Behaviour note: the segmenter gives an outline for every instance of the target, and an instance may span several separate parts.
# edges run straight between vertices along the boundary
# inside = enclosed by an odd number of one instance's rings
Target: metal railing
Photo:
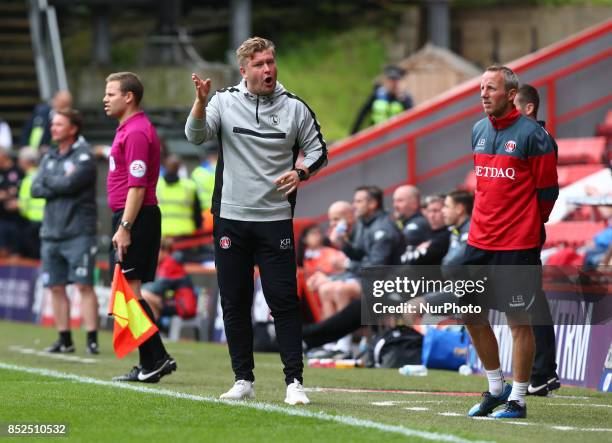
[[[329,165],[300,188],[296,217],[324,217],[328,205],[335,200],[351,199],[355,187],[365,184],[377,184],[389,195],[399,185],[408,183],[417,185],[425,193],[447,192],[463,182],[471,164],[470,136],[472,125],[484,116],[479,101],[479,79],[476,78],[387,122],[364,131],[333,146],[330,151]],[[610,73],[612,66],[612,19],[508,65],[520,75],[522,81],[534,84],[540,91],[541,118],[547,120],[547,129],[557,137],[590,136],[612,104]]]
[[[68,89],[67,79],[56,12],[55,8],[48,4],[48,0],[30,0],[30,8],[29,17],[35,65],[39,86],[39,91],[41,99],[46,101],[50,99],[56,91]]]

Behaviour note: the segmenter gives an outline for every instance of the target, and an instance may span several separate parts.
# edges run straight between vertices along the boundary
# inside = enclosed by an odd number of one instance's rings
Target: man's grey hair
[[[502,72],[504,79],[504,86],[506,93],[512,89],[518,90],[519,84],[519,79],[516,73],[509,68],[505,66],[495,64],[495,65],[490,66],[485,70],[488,72]]]
[[[26,146],[26,147],[21,148],[19,152],[18,157],[20,160],[25,161],[31,164],[38,164],[39,156],[38,151],[30,146]]]

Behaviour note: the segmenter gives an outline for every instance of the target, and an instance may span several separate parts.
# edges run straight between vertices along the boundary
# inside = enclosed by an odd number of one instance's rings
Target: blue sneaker
[[[505,408],[501,410],[491,413],[490,417],[498,419],[507,418],[509,419],[526,418],[527,414],[526,413],[527,410],[526,405],[522,406],[516,401],[512,400],[507,402]]]
[[[510,395],[512,388],[508,383],[504,383],[502,393],[497,396],[492,395],[489,391],[483,392],[482,397],[482,401],[478,404],[474,405],[468,412],[468,416],[473,417],[485,417],[492,413],[495,408],[501,405],[505,404]]]

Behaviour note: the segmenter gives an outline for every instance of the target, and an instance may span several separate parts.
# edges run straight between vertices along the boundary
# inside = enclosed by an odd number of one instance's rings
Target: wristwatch
[[[120,226],[128,231],[131,231],[132,225],[131,223],[126,220],[124,220],[120,222]]]
[[[297,173],[300,182],[301,181],[305,181],[309,178],[307,172],[302,169],[298,168],[294,168],[294,169]]]

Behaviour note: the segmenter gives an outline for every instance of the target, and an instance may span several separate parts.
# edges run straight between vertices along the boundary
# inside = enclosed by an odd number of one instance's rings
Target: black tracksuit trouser
[[[303,370],[302,345],[302,319],[297,292],[296,269],[292,220],[256,222],[231,220],[215,216],[214,223],[215,258],[224,324],[232,366],[236,380],[254,381],[253,334],[251,313],[254,293],[254,264],[259,267],[264,296],[273,316],[280,355],[284,368],[285,380],[288,385],[296,379],[301,383]]]

